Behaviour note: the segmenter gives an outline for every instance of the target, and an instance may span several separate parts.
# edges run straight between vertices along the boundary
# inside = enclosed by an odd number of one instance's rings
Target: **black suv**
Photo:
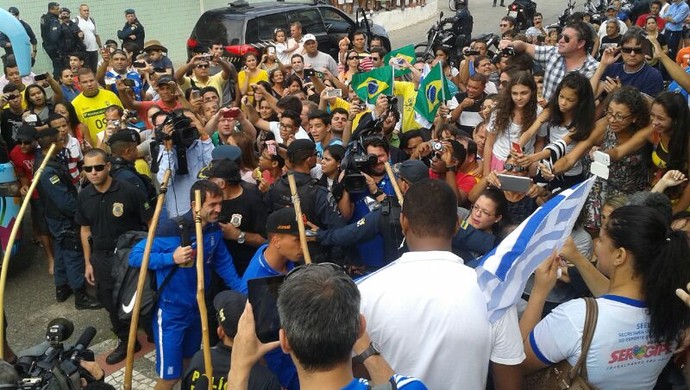
[[[318,49],[337,59],[338,43],[345,35],[351,39],[354,32],[361,30],[383,38],[385,48],[390,51],[391,47],[387,32],[383,27],[372,23],[365,18],[360,22],[353,21],[348,15],[334,7],[324,4],[300,4],[280,2],[269,2],[249,4],[240,0],[227,7],[207,11],[200,16],[187,42],[188,58],[197,53],[206,51],[213,40],[220,39],[225,45],[225,50],[231,62],[238,64],[242,62],[241,57],[248,52],[262,52],[264,47],[271,44],[275,28],[281,27],[285,29],[289,38],[290,23],[298,21],[302,24],[303,34],[314,34],[318,41]]]

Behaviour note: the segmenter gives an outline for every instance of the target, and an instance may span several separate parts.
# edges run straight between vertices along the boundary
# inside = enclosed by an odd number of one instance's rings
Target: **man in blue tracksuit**
[[[156,349],[156,367],[159,378],[155,389],[171,389],[182,376],[183,360],[191,358],[198,349],[201,342],[201,329],[200,316],[196,299],[196,289],[197,281],[195,264],[197,243],[194,228],[194,218],[195,202],[192,200],[192,210],[180,218],[166,221],[159,226],[152,246],[149,264],[149,269],[155,270],[157,282],[159,287],[170,273],[174,272],[168,283],[160,294],[153,326]],[[195,191],[200,189],[202,206],[200,212],[204,240],[203,244],[204,276],[205,286],[209,286],[212,267],[229,288],[246,294],[246,290],[234,267],[231,255],[223,241],[223,234],[217,222],[221,210],[222,190],[215,184],[203,179],[193,184],[189,196],[193,200]],[[136,245],[130,253],[130,266],[141,266],[145,243],[144,239]]]

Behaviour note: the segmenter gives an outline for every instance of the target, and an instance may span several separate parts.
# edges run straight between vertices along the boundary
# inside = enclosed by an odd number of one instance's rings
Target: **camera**
[[[135,86],[135,81],[131,79],[127,78],[125,78],[122,80],[124,85],[130,88]]]
[[[85,329],[75,344],[69,348],[64,347],[63,342],[71,337],[75,327],[72,322],[63,318],[55,318],[48,324],[45,337],[47,344],[43,343],[31,348],[32,351],[39,351],[34,355],[26,355],[19,357],[15,367],[20,378],[17,389],[43,389],[62,388],[77,389],[81,388],[81,377],[91,382],[95,379],[85,370],[80,367],[80,360],[86,360],[93,361],[94,354],[88,347],[96,333],[96,329],[90,326]]]
[[[370,168],[376,164],[378,160],[377,156],[373,154],[368,154],[362,145],[361,141],[354,141],[348,147],[346,155],[342,160],[341,167],[344,172],[343,185],[348,192],[353,194],[365,192],[367,189],[366,179],[362,173],[370,171]]]
[[[515,55],[515,51],[513,47],[507,47],[499,51],[499,56],[513,56]]]
[[[192,120],[184,114],[184,110],[174,110],[162,124],[155,129],[155,141],[151,146],[152,160],[151,167],[151,171],[155,173],[158,172],[158,157],[160,150],[160,144],[164,141],[168,141],[172,140],[177,158],[178,164],[176,174],[189,174],[186,149],[191,146],[193,142],[199,138],[199,133],[197,128],[192,124]],[[172,125],[174,131],[170,134],[164,133],[163,128],[168,124]]]
[[[435,157],[440,158],[441,158],[442,155],[444,150],[444,146],[442,142],[436,141],[431,141],[430,144]]]
[[[475,56],[480,54],[481,53],[477,50],[472,50],[468,47],[467,47],[463,49],[463,55],[468,56]]]

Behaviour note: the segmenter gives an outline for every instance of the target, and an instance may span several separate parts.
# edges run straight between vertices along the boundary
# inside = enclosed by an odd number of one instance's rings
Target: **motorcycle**
[[[607,5],[605,0],[598,0],[598,4],[595,5],[594,0],[587,0],[584,5],[584,10],[591,15],[591,24],[598,26],[600,26],[602,22],[606,19],[605,14],[605,10]]]
[[[558,18],[558,22],[561,27],[564,27],[568,22],[573,13],[574,7],[575,9],[576,2],[571,0],[568,0],[568,3],[566,7]]]
[[[507,7],[508,11],[507,15],[515,19],[516,21],[516,25],[515,27],[517,31],[523,31],[532,26],[532,22],[537,6],[535,2],[530,0],[516,0]]]
[[[417,58],[426,62],[433,60],[435,56],[434,50],[441,46],[449,49],[450,55],[449,62],[454,66],[458,64],[462,56],[461,51],[463,48],[469,46],[473,22],[471,14],[466,8],[460,7],[455,17],[443,19],[444,14],[441,11],[438,22],[431,26],[427,33],[427,41],[415,45],[415,53]]]

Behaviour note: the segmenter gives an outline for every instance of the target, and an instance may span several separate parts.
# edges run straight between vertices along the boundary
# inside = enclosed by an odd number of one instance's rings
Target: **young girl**
[[[516,153],[516,160],[521,167],[528,167],[539,160],[544,160],[544,177],[549,183],[549,189],[562,188],[568,188],[584,179],[585,173],[580,159],[570,162],[558,171],[552,169],[555,162],[572,150],[578,142],[588,138],[594,125],[594,113],[595,109],[592,89],[588,78],[578,72],[571,72],[564,77],[549,100],[547,107],[532,126],[520,136],[519,142],[521,146],[526,145],[542,126],[549,132],[549,144],[543,151],[531,155]]]
[[[487,135],[484,150],[484,156],[483,171],[485,175],[494,170],[502,171],[505,162],[513,148],[513,143],[517,143],[523,132],[532,126],[541,110],[537,103],[536,90],[536,84],[531,73],[526,71],[520,71],[512,75],[509,83],[499,94],[496,112],[492,116],[487,127]],[[526,154],[532,154],[536,150],[541,152],[546,134],[545,129],[540,129],[536,137],[531,137],[525,144],[522,149]]]
[[[76,112],[73,106],[70,102],[65,101],[55,104],[54,112],[61,115],[66,118],[71,130],[70,135],[77,139],[82,149],[82,152],[85,153],[92,148],[90,143],[86,138],[91,136],[88,129],[85,125],[79,122]]]
[[[276,50],[275,46],[270,46],[265,49],[263,56],[262,54],[261,62],[259,68],[264,70],[270,73],[273,70],[279,68],[281,64],[277,61]]]
[[[288,47],[287,39],[285,30],[281,28],[276,28],[274,31],[274,42],[276,53],[277,58],[283,65],[287,66],[291,66],[290,58],[293,53],[299,46],[298,44]]]
[[[250,86],[254,85],[260,81],[268,81],[268,74],[265,70],[258,68],[258,60],[255,54],[251,53],[247,53],[244,57],[244,61],[245,65],[243,70],[238,73],[238,86],[240,95],[243,96],[247,95],[250,99],[250,103],[253,103],[253,90]]]
[[[491,94],[486,96],[483,103],[479,114],[483,120],[483,121],[478,124],[473,131],[472,136],[473,139],[477,145],[477,152],[478,156],[483,156],[484,152],[486,137],[486,129],[488,125],[491,114],[496,106],[498,95],[496,94]]]

